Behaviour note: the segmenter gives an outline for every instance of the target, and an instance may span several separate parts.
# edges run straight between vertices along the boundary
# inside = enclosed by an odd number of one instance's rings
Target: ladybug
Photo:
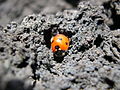
[[[52,38],[51,41],[51,46],[52,52],[53,52],[55,56],[59,57],[63,57],[66,53],[67,49],[68,51],[69,45],[69,38],[62,34],[58,34]]]

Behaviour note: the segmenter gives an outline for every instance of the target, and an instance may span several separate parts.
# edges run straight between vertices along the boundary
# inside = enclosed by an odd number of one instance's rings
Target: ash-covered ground
[[[0,0],[0,12],[1,10],[0,17],[0,50],[0,90],[120,90],[120,0],[103,0],[99,1],[95,0],[74,0],[74,2],[71,0],[34,0],[36,1],[30,0],[14,0],[15,3],[11,2],[11,0]],[[51,50],[51,43],[50,41],[52,37],[58,33],[63,34],[70,38],[70,46],[65,57],[63,58],[55,58]],[[29,16],[23,18],[24,14]],[[25,12],[29,10],[29,15]],[[8,9],[9,6],[13,6],[12,7]],[[11,8],[15,6],[17,8]],[[30,14],[34,12],[36,14]]]

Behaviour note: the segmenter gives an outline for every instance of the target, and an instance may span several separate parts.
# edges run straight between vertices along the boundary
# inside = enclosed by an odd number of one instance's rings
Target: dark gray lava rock
[[[62,11],[64,9],[72,8],[72,6],[64,0],[18,0],[20,1],[16,0],[0,0],[0,25],[4,25],[4,26],[8,23],[12,21],[16,21],[18,22],[22,21],[22,18],[26,16],[34,13],[38,14],[39,13],[56,13],[58,11]]]
[[[15,88],[19,90],[40,90],[38,89],[49,90],[68,90],[66,89],[77,90],[81,89],[88,90],[98,90],[96,89],[104,90],[108,89],[115,90],[120,90],[120,42],[119,44],[120,38],[120,28],[113,31],[106,25],[105,20],[108,19],[104,7],[100,6],[94,5],[87,1],[83,1],[79,3],[79,4],[77,9],[65,10],[62,12],[58,12],[54,15],[55,14],[44,14],[32,15],[26,16],[20,24],[14,23],[16,22],[11,22],[7,27],[3,28],[1,26],[0,37],[0,53],[0,66],[2,69],[0,73],[0,77],[4,77],[0,81],[3,85],[2,90],[8,90],[9,86],[11,89]],[[51,43],[51,37],[59,33],[63,34],[71,39],[69,49],[65,57],[61,58],[54,57],[50,47]],[[18,88],[17,88],[12,85],[15,83],[18,85]],[[19,85],[21,88],[19,89]]]

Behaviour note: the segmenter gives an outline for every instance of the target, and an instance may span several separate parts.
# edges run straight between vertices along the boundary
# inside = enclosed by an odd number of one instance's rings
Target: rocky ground
[[[12,0],[0,0],[0,61],[0,90],[120,90],[120,1],[118,0],[80,0],[34,0],[21,0],[12,2]],[[50,38],[58,33],[62,33],[71,39],[70,46],[66,56],[62,58],[58,58],[54,56],[50,48]]]

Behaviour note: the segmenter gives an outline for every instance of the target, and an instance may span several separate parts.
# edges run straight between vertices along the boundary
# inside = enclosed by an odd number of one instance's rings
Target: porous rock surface
[[[116,28],[117,22],[113,21],[112,25],[105,22],[109,20],[109,18],[106,13],[108,9],[101,5],[94,5],[90,2],[86,1],[81,1],[75,10],[73,9],[61,11],[54,14],[35,14],[29,15],[24,18],[20,24],[16,23],[17,22],[12,22],[5,27],[0,26],[0,86],[0,90],[81,90],[79,89],[86,90],[120,90],[120,30],[118,26]],[[70,46],[66,56],[63,58],[58,58],[54,56],[50,48],[50,38],[58,33],[63,34],[70,38]],[[119,1],[111,1],[115,3],[115,8],[117,8]],[[116,16],[117,14],[119,18],[119,13],[118,9],[113,9],[117,11]]]

